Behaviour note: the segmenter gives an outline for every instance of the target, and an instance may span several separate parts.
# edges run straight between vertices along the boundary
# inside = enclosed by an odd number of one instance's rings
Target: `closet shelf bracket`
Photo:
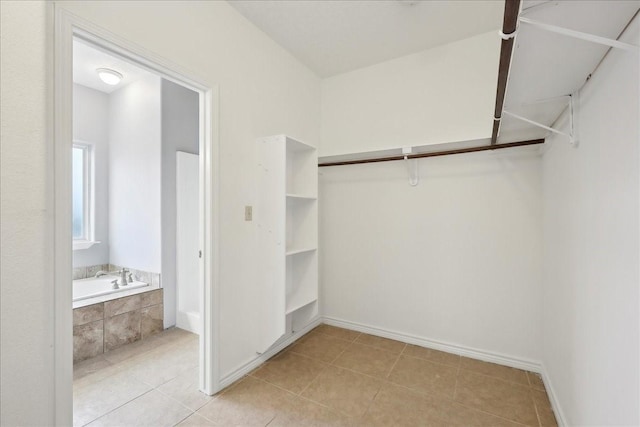
[[[577,121],[577,116],[576,112],[577,104],[577,93],[562,97],[569,97],[569,102],[568,106],[569,110],[569,131],[568,133],[543,124],[519,115],[511,112],[507,110],[503,110],[503,113],[514,118],[536,126],[554,133],[562,135],[567,137],[571,145],[577,146],[578,142]],[[539,102],[543,102],[546,100],[542,100]]]
[[[519,22],[544,30],[571,37],[616,48],[632,51],[637,51],[640,47],[638,46],[599,36],[574,30],[545,23],[520,16],[519,18]]]
[[[402,147],[402,153],[404,157],[405,162],[407,165],[409,176],[409,184],[412,186],[417,186],[419,182],[419,166],[417,158],[409,159],[408,156],[412,154],[412,147]]]

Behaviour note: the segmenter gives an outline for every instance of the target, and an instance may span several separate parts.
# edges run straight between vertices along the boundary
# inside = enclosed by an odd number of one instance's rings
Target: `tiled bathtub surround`
[[[151,291],[90,305],[73,310],[74,346],[74,362],[84,360],[117,348],[123,345],[146,338],[163,330],[163,289],[157,289]]]
[[[95,277],[96,273],[101,270],[113,273],[122,270],[121,266],[110,264],[101,264],[103,265],[98,265],[82,267],[73,267],[73,280],[89,278]],[[148,272],[127,267],[124,267],[134,275],[137,280],[150,284],[154,287],[160,287],[160,274],[156,273]]]

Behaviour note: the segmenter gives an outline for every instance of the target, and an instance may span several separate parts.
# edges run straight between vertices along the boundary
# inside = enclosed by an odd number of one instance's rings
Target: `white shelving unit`
[[[261,138],[257,141],[259,161],[259,198],[256,215],[262,262],[261,270],[265,274],[261,297],[268,302],[263,314],[260,353],[297,325],[302,325],[317,314],[318,284],[318,255],[317,156],[317,150],[311,146],[283,135]]]

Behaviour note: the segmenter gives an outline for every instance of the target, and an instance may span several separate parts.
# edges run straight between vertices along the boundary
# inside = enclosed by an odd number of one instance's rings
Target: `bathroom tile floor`
[[[74,373],[74,425],[109,426],[344,426],[555,426],[556,422],[542,381],[536,374],[330,326],[321,325],[263,365],[216,396],[207,396],[197,391],[198,355],[198,337],[176,328],[75,365]]]

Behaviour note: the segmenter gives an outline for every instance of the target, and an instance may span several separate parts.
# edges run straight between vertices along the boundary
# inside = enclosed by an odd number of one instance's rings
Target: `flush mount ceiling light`
[[[122,74],[114,70],[105,68],[98,68],[96,71],[101,80],[105,83],[111,85],[116,85],[122,80],[123,76]]]

